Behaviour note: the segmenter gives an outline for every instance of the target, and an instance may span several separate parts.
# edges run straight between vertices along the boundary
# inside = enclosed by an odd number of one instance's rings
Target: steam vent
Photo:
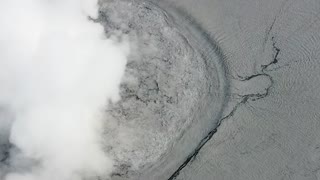
[[[320,180],[320,0],[22,0],[0,0],[0,180]]]

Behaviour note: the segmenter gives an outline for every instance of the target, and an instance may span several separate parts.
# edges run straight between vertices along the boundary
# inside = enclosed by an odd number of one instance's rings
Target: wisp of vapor
[[[0,0],[0,132],[0,144],[7,140],[10,145],[8,158],[0,164],[0,180],[76,180],[89,179],[100,176],[107,177],[112,170],[113,162],[101,147],[101,128],[104,120],[103,112],[109,101],[115,101],[119,99],[119,85],[125,69],[129,47],[127,42],[119,42],[106,38],[103,27],[89,19],[97,18],[98,14],[97,0]]]

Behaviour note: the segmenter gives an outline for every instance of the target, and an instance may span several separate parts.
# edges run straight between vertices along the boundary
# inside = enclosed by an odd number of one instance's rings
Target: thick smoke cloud
[[[89,16],[93,18],[97,17],[97,2],[93,0],[0,0],[0,131],[0,144],[8,141],[10,145],[8,158],[0,163],[0,180],[78,180],[107,175],[112,169],[112,159],[101,148],[100,144],[103,119],[103,111],[110,100],[115,101],[119,99],[118,92],[120,82],[125,69],[126,59],[129,50],[127,42],[116,42],[105,37],[103,29],[101,25],[90,20]]]

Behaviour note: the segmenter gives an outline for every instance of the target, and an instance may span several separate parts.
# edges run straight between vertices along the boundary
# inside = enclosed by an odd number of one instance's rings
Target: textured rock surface
[[[121,0],[121,1],[106,0],[101,3],[100,16],[98,20],[104,25],[107,34],[116,38],[118,33],[126,34],[130,41],[132,49],[127,66],[125,77],[121,86],[121,101],[114,104],[106,111],[105,132],[105,147],[108,154],[115,158],[116,164],[116,169],[113,174],[114,179],[138,179],[161,178],[165,172],[168,176],[176,170],[183,161],[196,147],[209,130],[213,128],[218,121],[222,105],[225,99],[223,73],[217,65],[219,60],[217,55],[213,51],[209,58],[200,49],[198,45],[189,32],[178,26],[172,18],[168,17],[166,13],[153,4],[142,1]]]
[[[197,1],[187,0],[166,0],[165,2],[185,10],[195,19],[186,26],[197,26],[196,22],[202,26],[209,35],[212,40],[218,44],[224,53],[222,67],[227,74],[224,84],[228,87],[225,91],[225,97],[228,102],[223,108],[223,114],[221,118],[221,124],[215,122],[211,124],[221,125],[216,129],[211,125],[212,131],[206,136],[207,131],[204,127],[203,138],[198,147],[192,144],[184,149],[178,149],[183,154],[191,152],[190,156],[184,156],[185,160],[172,176],[172,169],[166,168],[166,164],[151,166],[135,171],[143,174],[136,176],[127,175],[129,179],[152,179],[209,180],[213,179],[224,180],[292,180],[320,180],[320,115],[319,110],[320,104],[319,93],[320,21],[320,0],[284,0],[280,1],[276,0],[265,1],[261,0],[201,0]],[[208,35],[199,29],[195,28],[193,33],[184,35],[191,38]],[[161,157],[159,162],[167,162],[162,160],[170,157],[171,161],[180,162],[179,158],[170,155]],[[195,140],[183,134],[182,139],[188,142],[194,142]],[[193,133],[192,128],[195,124],[192,122],[187,132]],[[195,44],[199,48],[206,47],[206,43]],[[145,21],[153,26],[161,25],[161,21],[155,24]],[[173,147],[177,148],[180,144],[173,143]],[[179,21],[175,23],[181,25],[185,21]],[[169,140],[179,142],[180,138]],[[165,1],[154,1],[160,4]],[[197,38],[201,42],[205,39]],[[211,52],[206,49],[202,52]],[[135,17],[136,13],[129,17]],[[178,14],[172,13],[173,17]]]

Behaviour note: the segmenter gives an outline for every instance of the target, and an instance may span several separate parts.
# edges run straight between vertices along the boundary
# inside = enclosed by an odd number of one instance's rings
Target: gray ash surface
[[[205,58],[199,50],[200,46],[194,40],[191,33],[178,26],[172,18],[164,11],[153,4],[144,1],[114,0],[101,1],[100,15],[98,21],[103,25],[108,36],[117,39],[119,34],[125,34],[130,41],[131,50],[124,78],[120,89],[121,100],[116,103],[111,103],[106,112],[105,129],[104,135],[105,139],[104,143],[106,151],[116,161],[116,168],[113,174],[113,178],[143,179],[144,174],[152,173],[155,168],[169,169],[167,176],[178,168],[210,129],[217,123],[215,118],[218,114],[224,97],[221,91],[222,81],[216,66],[217,56],[213,54],[211,58]]]

